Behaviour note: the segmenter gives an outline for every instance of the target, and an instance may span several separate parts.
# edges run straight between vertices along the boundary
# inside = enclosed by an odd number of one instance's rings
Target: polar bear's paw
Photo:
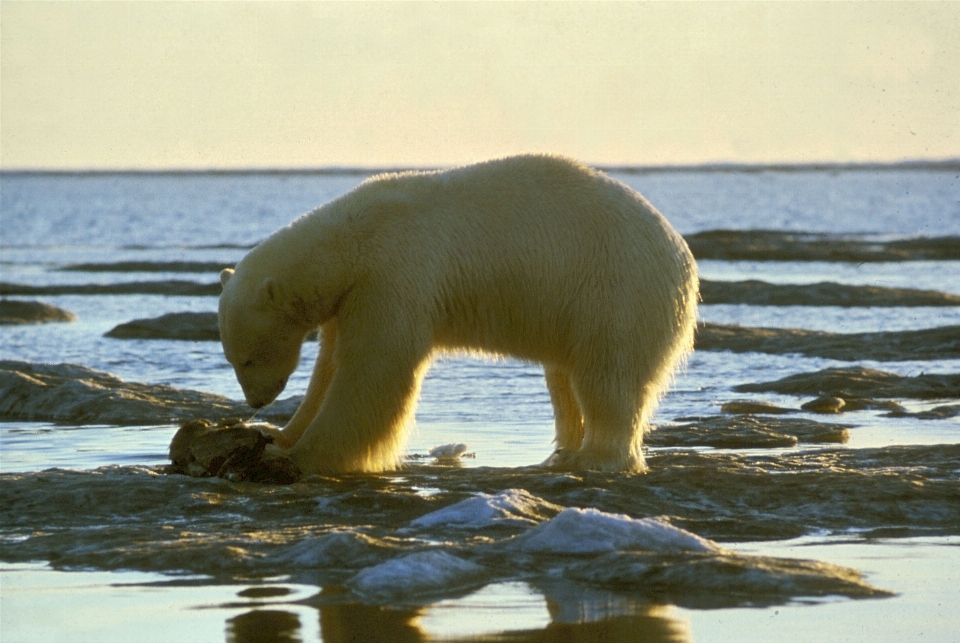
[[[629,452],[625,453],[619,451],[582,449],[576,451],[569,449],[559,448],[541,465],[552,470],[569,471],[597,471],[610,472],[641,473],[647,470],[646,464],[642,455],[635,455]]]

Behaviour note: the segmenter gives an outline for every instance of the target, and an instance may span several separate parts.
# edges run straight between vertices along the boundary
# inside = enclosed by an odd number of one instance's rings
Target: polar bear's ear
[[[222,286],[226,286],[227,283],[234,273],[234,270],[230,268],[226,268],[221,271],[220,276],[220,281]]]

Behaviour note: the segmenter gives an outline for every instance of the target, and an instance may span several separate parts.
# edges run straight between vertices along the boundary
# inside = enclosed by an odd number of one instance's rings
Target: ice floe
[[[468,445],[461,443],[455,443],[436,446],[432,448],[428,451],[428,455],[442,462],[452,462],[459,461],[461,457],[467,453]]]
[[[358,565],[372,565],[380,561],[383,557],[378,551],[377,540],[352,531],[338,530],[315,538],[306,539],[282,551],[274,559],[281,563],[293,565],[302,569],[338,567],[352,568]]]
[[[427,550],[392,559],[378,565],[363,569],[347,582],[347,586],[363,596],[381,599],[399,599],[412,596],[422,596],[441,591],[447,593],[452,589],[470,587],[487,571],[481,566],[441,550]]]
[[[554,518],[517,537],[515,543],[520,550],[530,553],[581,555],[633,550],[667,553],[686,552],[719,552],[723,549],[713,542],[654,518],[636,519],[626,515],[608,513],[594,509],[566,508]]]
[[[510,489],[494,494],[482,494],[459,502],[421,517],[411,522],[407,528],[424,529],[439,527],[448,527],[474,530],[494,526],[535,526],[546,515],[553,515],[560,511],[561,507],[545,501],[522,489]]]

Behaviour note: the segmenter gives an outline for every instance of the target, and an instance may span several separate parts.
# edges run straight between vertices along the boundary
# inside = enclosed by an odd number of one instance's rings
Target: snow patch
[[[363,569],[346,583],[349,587],[360,594],[381,599],[388,598],[407,598],[413,595],[418,595],[449,591],[451,587],[468,586],[477,581],[486,570],[481,566],[443,551],[431,550],[423,551],[392,559],[378,565]]]
[[[363,535],[346,531],[335,531],[316,538],[307,539],[292,546],[275,557],[279,561],[292,564],[299,568],[348,567],[360,564],[371,564],[377,561],[379,557],[376,551],[376,540]]]
[[[605,553],[627,550],[639,550],[663,553],[692,552],[722,552],[722,548],[714,542],[654,518],[635,519],[626,515],[606,513],[595,509],[567,508],[554,518],[531,529],[517,537],[515,543],[524,552],[580,555]]]
[[[508,489],[494,495],[484,494],[478,495],[425,515],[411,522],[407,528],[430,528],[440,526],[468,529],[478,529],[493,526],[519,526],[524,527],[536,525],[547,515],[555,514],[561,508],[520,489]]]

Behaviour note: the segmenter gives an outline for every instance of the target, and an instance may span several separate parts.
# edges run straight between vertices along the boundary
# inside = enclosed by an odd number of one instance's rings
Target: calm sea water
[[[129,261],[236,261],[253,245],[300,214],[347,191],[364,178],[358,175],[278,173],[270,174],[5,174],[0,177],[0,281],[39,285],[177,279],[213,282],[216,274],[65,272],[56,269],[71,263]],[[320,588],[284,577],[271,579],[289,592],[277,598],[246,599],[244,579],[169,583],[164,571],[55,570],[43,562],[3,564],[2,640],[243,640],[246,624],[267,632],[273,624],[305,641],[338,640],[316,609],[302,602]],[[615,176],[644,193],[683,234],[712,229],[771,229],[866,235],[877,238],[960,235],[960,178],[954,170],[884,169],[880,170],[620,173]],[[799,540],[723,545],[763,555],[811,558],[859,569],[873,585],[898,593],[896,597],[872,601],[823,600],[761,608],[692,609],[668,605],[646,606],[683,636],[671,640],[819,640],[956,641],[959,636],[960,525],[954,534],[935,538],[857,539],[855,534],[808,534]],[[51,296],[40,299],[76,313],[77,323],[0,329],[2,359],[77,363],[117,374],[124,379],[207,391],[243,399],[218,343],[111,340],[102,335],[118,323],[172,312],[217,310],[215,297]],[[408,452],[418,456],[437,443],[464,442],[475,455],[465,466],[514,467],[539,463],[551,453],[552,414],[540,367],[508,360],[495,362],[459,357],[439,359],[426,379]],[[1,423],[0,470],[5,473],[39,471],[53,467],[89,471],[105,465],[155,465],[163,462],[173,427],[53,427],[41,424]],[[503,631],[549,632],[557,620],[556,597],[528,584],[511,582],[486,586],[474,592],[421,606],[414,617],[422,637],[456,640]],[[656,421],[718,413],[721,403],[739,397],[731,386],[839,365],[829,359],[703,352],[695,354],[661,406]],[[779,283],[830,281],[960,292],[960,261],[867,264],[703,261],[700,272],[708,279],[760,278]],[[702,306],[703,321],[845,332],[914,329],[960,323],[960,309],[855,309],[795,307]],[[875,411],[843,416],[857,426],[846,448],[960,443],[960,424],[955,420],[928,422],[880,417]],[[861,364],[897,373],[958,372],[958,359]],[[315,349],[309,345],[285,395],[303,392]],[[376,605],[362,612],[355,619],[388,618]],[[796,399],[766,395],[765,400],[796,406]],[[924,403],[906,402],[911,409],[926,408]]]

